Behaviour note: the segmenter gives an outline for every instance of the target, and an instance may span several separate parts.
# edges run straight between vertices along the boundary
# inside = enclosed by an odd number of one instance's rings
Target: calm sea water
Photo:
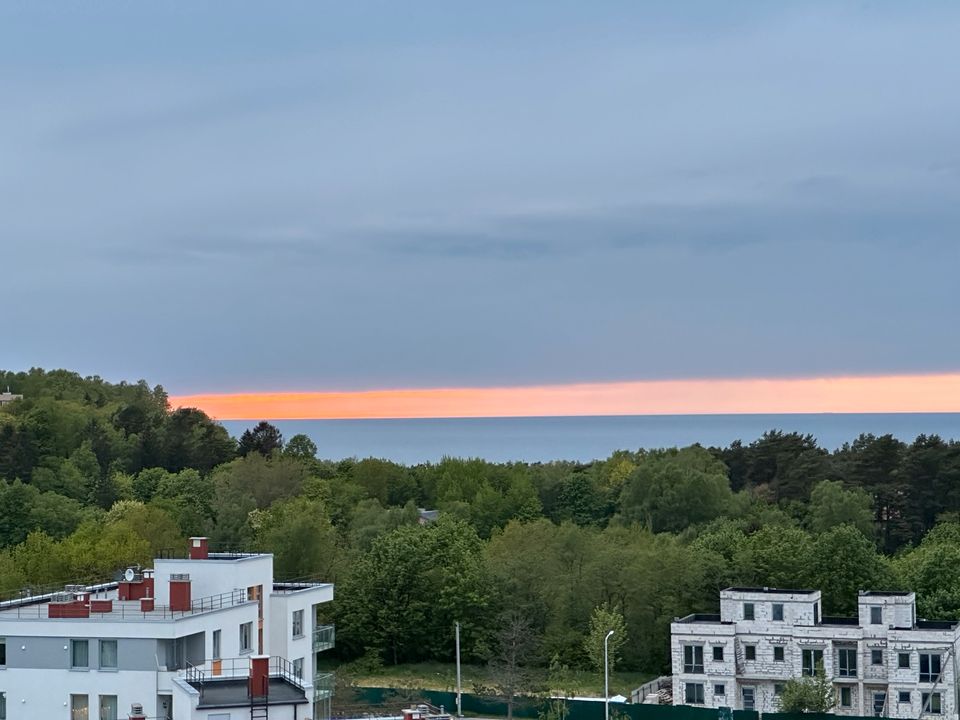
[[[406,464],[439,461],[443,456],[478,457],[497,462],[514,460],[533,462],[559,459],[585,461],[608,457],[614,450],[682,446],[694,443],[722,446],[739,439],[749,443],[771,428],[812,434],[823,448],[832,450],[864,433],[891,434],[909,443],[919,434],[936,434],[946,439],[960,439],[960,413],[930,414],[820,414],[621,416],[520,418],[360,420],[272,420],[287,439],[298,433],[306,434],[318,445],[320,458],[379,457]],[[225,426],[235,437],[256,423],[244,421],[225,421]]]

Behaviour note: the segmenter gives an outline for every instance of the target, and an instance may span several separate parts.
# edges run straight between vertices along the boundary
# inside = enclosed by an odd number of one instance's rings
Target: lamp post
[[[604,639],[604,720],[609,720],[609,678],[608,655],[608,642],[611,636],[614,635],[614,630],[610,630],[606,635]]]
[[[455,626],[456,665],[456,671],[457,691],[456,695],[457,715],[458,718],[462,718],[461,691],[461,678],[460,655],[460,623],[456,621]]]

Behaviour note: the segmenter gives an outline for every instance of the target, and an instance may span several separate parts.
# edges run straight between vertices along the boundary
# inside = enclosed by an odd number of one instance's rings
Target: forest
[[[669,666],[669,623],[677,616],[717,610],[719,590],[732,584],[823,589],[826,615],[853,613],[859,589],[910,589],[917,592],[919,615],[929,619],[960,619],[960,443],[922,435],[907,443],[890,436],[862,435],[830,453],[813,438],[772,429],[761,437],[718,448],[625,449],[592,463],[492,464],[479,459],[452,458],[410,467],[375,458],[328,460],[305,435],[284,439],[275,427],[263,421],[236,439],[199,409],[172,409],[163,388],[145,383],[113,383],[63,370],[25,372],[0,372],[0,384],[25,397],[0,409],[0,596],[68,582],[110,579],[131,563],[147,564],[161,550],[185,548],[187,536],[207,535],[214,546],[273,551],[278,578],[319,578],[337,583],[336,598],[327,618],[337,624],[337,651],[342,661],[376,665],[452,659],[454,622],[461,623],[464,659],[478,663],[563,664],[572,668],[592,666],[591,620],[605,613],[623,626],[616,659],[619,668],[659,674]],[[418,507],[440,510],[438,520],[421,524]]]

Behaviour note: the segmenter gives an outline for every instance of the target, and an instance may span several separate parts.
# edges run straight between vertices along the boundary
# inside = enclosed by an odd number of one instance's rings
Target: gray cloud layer
[[[5,337],[0,366],[68,366],[113,377],[147,376],[180,391],[516,383],[688,376],[778,375],[959,369],[960,180],[959,9],[946,5],[741,5],[721,16],[714,5],[561,4],[308,4],[266,14],[261,7],[198,5],[178,7],[6,6],[0,10],[0,78],[5,98],[0,120],[0,219]]]

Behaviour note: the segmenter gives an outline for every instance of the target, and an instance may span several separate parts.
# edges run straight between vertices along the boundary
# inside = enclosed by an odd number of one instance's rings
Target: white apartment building
[[[820,591],[759,588],[730,588],[720,592],[720,615],[694,614],[671,623],[671,644],[674,703],[770,712],[779,710],[779,697],[788,679],[814,675],[819,663],[833,683],[836,697],[835,714],[903,718],[931,717],[958,720],[957,653],[960,636],[959,623],[917,620],[913,592],[860,592],[857,618],[823,617]]]
[[[317,654],[334,646],[334,628],[317,624],[317,606],[333,600],[332,584],[308,582],[284,583],[273,580],[273,555],[209,551],[206,538],[191,538],[189,554],[178,558],[158,558],[151,569],[129,568],[121,581],[92,586],[72,585],[58,592],[27,596],[0,603],[0,720],[115,720],[128,717],[164,720],[234,720],[252,718],[297,720],[329,718],[333,676],[316,671]]]

